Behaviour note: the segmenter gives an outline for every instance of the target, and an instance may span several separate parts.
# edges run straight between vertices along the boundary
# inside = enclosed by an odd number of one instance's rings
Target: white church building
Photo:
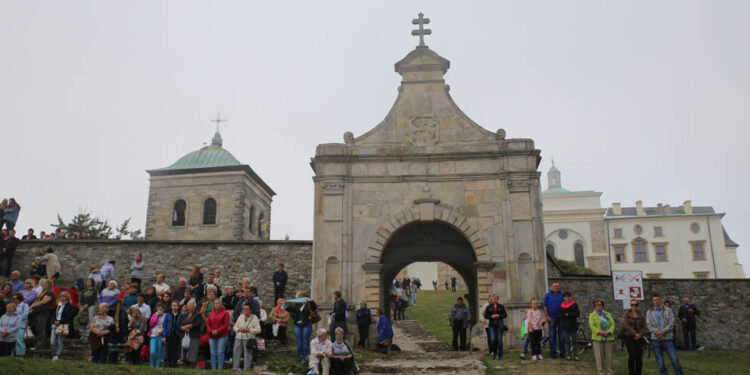
[[[693,206],[689,200],[678,206],[659,204],[655,207],[644,207],[640,200],[632,207],[624,207],[619,203],[614,203],[608,208],[602,208],[600,200],[602,193],[593,191],[572,191],[562,188],[561,173],[553,164],[548,173],[548,189],[543,192],[543,214],[545,233],[545,249],[557,258],[574,262],[578,265],[588,267],[601,274],[607,274],[612,270],[625,270],[642,271],[647,278],[744,278],[745,274],[737,256],[738,244],[731,239],[721,223],[724,213],[716,212],[712,206]]]

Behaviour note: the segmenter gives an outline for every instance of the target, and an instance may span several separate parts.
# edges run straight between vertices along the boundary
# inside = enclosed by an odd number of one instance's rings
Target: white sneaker
[[[537,356],[538,357],[537,355],[532,355],[531,360],[532,361],[536,361],[538,360]]]
[[[543,359],[543,356],[542,355],[538,355],[538,359],[541,360]]]
[[[51,360],[53,361],[57,361],[59,359],[58,356],[53,356]]]

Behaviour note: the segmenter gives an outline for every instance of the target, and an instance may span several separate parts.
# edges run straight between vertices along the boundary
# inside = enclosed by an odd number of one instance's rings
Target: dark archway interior
[[[381,286],[381,307],[386,314],[390,314],[390,299],[392,283],[398,272],[408,265],[415,262],[443,262],[454,268],[465,281],[469,289],[469,298],[466,302],[472,312],[472,326],[476,321],[475,313],[477,300],[477,286],[476,257],[470,242],[458,231],[447,224],[439,222],[417,222],[405,226],[397,231],[391,238],[384,248],[381,258],[382,269],[380,274]]]

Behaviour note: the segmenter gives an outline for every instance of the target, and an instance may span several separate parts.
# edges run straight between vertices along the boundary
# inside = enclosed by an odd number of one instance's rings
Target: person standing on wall
[[[679,362],[673,341],[674,329],[674,314],[672,310],[663,306],[659,295],[654,295],[652,298],[653,307],[647,311],[646,320],[648,331],[651,332],[651,341],[654,354],[660,374],[668,374],[664,361],[663,352],[666,351],[670,359],[674,371],[676,375],[683,375],[683,371]]]
[[[8,232],[8,237],[6,241],[0,245],[1,249],[0,254],[0,261],[5,260],[5,269],[3,275],[7,278],[11,274],[12,261],[15,251],[19,243],[19,239],[15,236],[16,232],[15,229],[9,229]]]
[[[273,274],[274,292],[274,301],[278,301],[279,298],[285,298],[285,289],[287,282],[288,278],[288,274],[284,269],[284,264],[279,262],[278,266],[278,270]]]
[[[142,284],[143,272],[145,265],[142,258],[142,254],[140,253],[135,256],[134,262],[130,266],[130,272],[131,280],[130,278],[131,283],[137,283],[138,287],[137,288],[139,293]]]
[[[559,315],[560,307],[564,299],[563,293],[561,292],[559,283],[556,282],[551,285],[551,290],[544,296],[543,307],[546,317],[546,322],[549,323],[549,332],[550,354],[550,358],[556,358],[558,354],[558,346],[560,356],[565,358],[565,343],[562,330],[560,329],[559,320]]]
[[[678,316],[682,324],[684,344],[686,350],[696,350],[698,349],[696,337],[696,323],[697,319],[700,315],[700,312],[695,305],[690,303],[690,299],[688,297],[684,297],[682,301],[683,302],[679,309]]]
[[[452,330],[452,346],[455,351],[463,351],[467,349],[466,340],[466,328],[468,327],[470,319],[470,312],[467,306],[465,305],[462,297],[458,297],[455,305],[451,309],[449,315],[449,319]],[[460,339],[460,347],[459,344],[459,337]]]

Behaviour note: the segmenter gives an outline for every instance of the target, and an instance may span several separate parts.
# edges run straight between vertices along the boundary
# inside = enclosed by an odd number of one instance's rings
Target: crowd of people
[[[34,275],[26,281],[20,280],[20,271],[12,271],[9,281],[0,291],[0,356],[24,356],[28,350],[49,349],[52,361],[57,360],[64,350],[66,338],[74,337],[88,341],[93,362],[105,364],[125,361],[132,364],[148,364],[154,367],[209,367],[213,369],[224,369],[226,364],[237,370],[251,370],[266,347],[267,340],[277,341],[280,346],[287,346],[287,328],[292,329],[296,338],[298,359],[307,363],[314,374],[349,374],[355,365],[354,352],[344,339],[347,334],[347,306],[340,291],[333,292],[334,306],[330,312],[319,312],[317,305],[304,291],[297,292],[294,299],[286,300],[285,291],[288,277],[283,264],[279,264],[272,278],[275,305],[265,307],[255,287],[246,278],[231,284],[218,270],[204,274],[198,265],[194,265],[190,274],[177,280],[177,285],[170,287],[163,272],[156,270],[153,285],[143,285],[146,262],[139,253],[128,267],[129,278],[121,281],[115,278],[117,262],[112,260],[99,267],[92,265],[89,274],[70,287],[56,286],[61,270],[54,250],[49,248],[43,263],[45,275]],[[363,301],[356,315],[360,339],[354,348],[366,348],[371,319],[369,307]],[[390,346],[393,332],[387,317],[378,309],[376,314],[379,349],[386,351]],[[330,329],[320,328],[312,338],[312,325],[324,319]]]
[[[593,300],[593,310],[589,314],[586,321],[590,331],[598,375],[613,374],[614,342],[619,332],[628,352],[628,373],[632,375],[640,375],[642,371],[642,357],[644,346],[649,343],[653,350],[657,366],[661,374],[668,374],[664,356],[669,358],[675,374],[682,375],[683,371],[676,353],[675,337],[676,321],[675,314],[671,307],[662,301],[660,296],[654,295],[651,299],[651,306],[644,314],[640,309],[640,301],[630,300],[630,309],[623,314],[619,331],[615,318],[611,313],[605,310],[604,302],[600,299]],[[543,360],[541,347],[545,326],[548,330],[550,358],[564,358],[570,361],[578,361],[578,342],[579,318],[583,316],[582,309],[573,299],[572,294],[568,291],[562,291],[559,283],[552,283],[550,291],[545,295],[541,307],[537,298],[531,298],[530,307],[526,312],[521,329],[521,337],[523,341],[522,359],[527,359],[529,345],[531,349],[531,361]],[[497,359],[502,358],[502,333],[507,329],[502,321],[506,315],[504,307],[497,303],[497,295],[490,295],[486,304],[479,309],[484,314],[481,323],[485,326],[490,354]],[[701,350],[696,344],[695,333],[696,319],[700,313],[695,305],[686,296],[676,318],[682,322],[685,340],[685,348],[689,350]]]

